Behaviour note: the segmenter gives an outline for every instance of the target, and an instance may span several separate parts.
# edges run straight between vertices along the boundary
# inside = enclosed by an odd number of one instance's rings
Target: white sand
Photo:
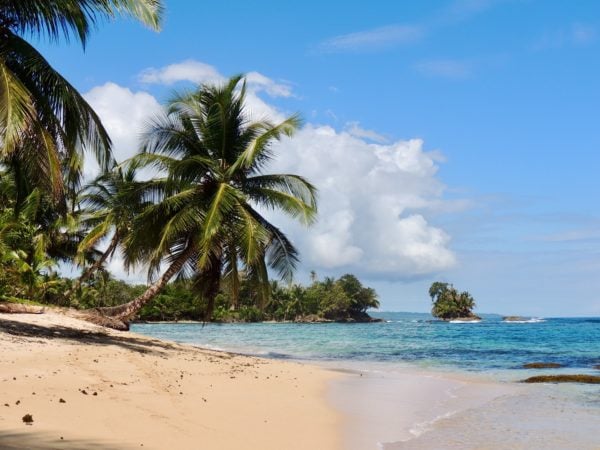
[[[113,332],[52,312],[40,315],[0,315],[0,449],[140,449],[249,449],[272,450],[341,449],[341,416],[326,402],[326,390],[330,381],[341,376],[329,371],[307,365],[234,355],[169,343],[129,333]],[[26,414],[32,414],[34,423],[26,426],[21,419]]]

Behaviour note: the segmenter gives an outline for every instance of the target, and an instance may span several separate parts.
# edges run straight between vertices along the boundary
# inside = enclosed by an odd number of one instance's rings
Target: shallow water
[[[433,321],[428,314],[403,313],[380,313],[372,315],[386,319],[385,323],[353,324],[296,324],[284,323],[227,324],[134,324],[133,331],[162,338],[208,346],[214,348],[275,357],[313,360],[368,361],[415,364],[422,367],[474,371],[512,371],[525,363],[539,361],[560,363],[570,368],[587,371],[600,362],[600,318],[538,319],[534,322],[520,323],[506,323],[498,316],[489,316],[479,323],[449,323]]]
[[[449,323],[433,321],[428,314],[402,313],[378,313],[386,322],[366,324],[135,324],[131,330],[147,335],[219,349],[271,357],[310,360],[329,367],[352,369],[364,373],[364,377],[348,377],[332,389],[332,402],[350,418],[346,447],[353,450],[456,449],[571,449],[600,450],[600,439],[597,429],[600,424],[600,386],[566,385],[523,385],[514,382],[534,374],[547,373],[600,373],[592,367],[600,363],[600,318],[552,318],[506,323],[498,316],[485,316],[481,323]],[[539,371],[522,369],[522,365],[529,362],[555,362],[563,364],[564,368]]]

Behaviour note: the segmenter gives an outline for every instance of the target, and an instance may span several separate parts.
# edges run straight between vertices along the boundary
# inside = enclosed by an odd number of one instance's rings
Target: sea
[[[507,323],[500,315],[483,315],[481,322],[453,323],[434,320],[429,314],[397,312],[372,312],[372,316],[384,320],[378,323],[325,323],[305,324],[287,323],[211,324],[189,323],[133,324],[132,331],[155,337],[209,348],[265,357],[310,362],[354,375],[332,388],[331,402],[355,421],[348,426],[346,446],[350,450],[455,449],[501,449],[600,450],[600,385],[564,384],[525,385],[521,380],[540,374],[585,374],[600,375],[600,345],[600,318],[551,318],[533,317]],[[562,365],[557,369],[524,369],[523,364],[548,361]],[[361,422],[369,425],[369,430],[361,429]]]

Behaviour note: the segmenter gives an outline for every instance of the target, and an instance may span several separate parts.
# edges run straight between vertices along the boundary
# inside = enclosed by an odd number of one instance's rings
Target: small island
[[[433,304],[431,314],[436,318],[446,321],[468,322],[479,321],[482,319],[472,312],[475,306],[475,302],[470,293],[466,291],[460,292],[451,284],[442,282],[434,282],[429,289],[429,294]]]

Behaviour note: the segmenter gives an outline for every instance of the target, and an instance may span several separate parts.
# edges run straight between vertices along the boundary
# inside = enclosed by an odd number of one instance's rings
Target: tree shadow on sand
[[[122,445],[109,441],[101,441],[89,439],[66,439],[62,440],[58,437],[46,432],[26,431],[21,432],[17,431],[0,432],[0,449],[5,450],[130,450],[135,447],[128,445]]]
[[[67,326],[53,325],[42,326],[35,324],[19,322],[0,316],[0,332],[4,332],[13,336],[29,338],[42,338],[57,339],[95,345],[116,345],[134,351],[141,353],[147,353],[164,351],[169,350],[181,350],[181,348],[167,342],[149,338],[141,338],[125,333],[122,335],[108,334],[101,331],[96,331],[84,330]],[[1,449],[5,448],[0,446]]]

